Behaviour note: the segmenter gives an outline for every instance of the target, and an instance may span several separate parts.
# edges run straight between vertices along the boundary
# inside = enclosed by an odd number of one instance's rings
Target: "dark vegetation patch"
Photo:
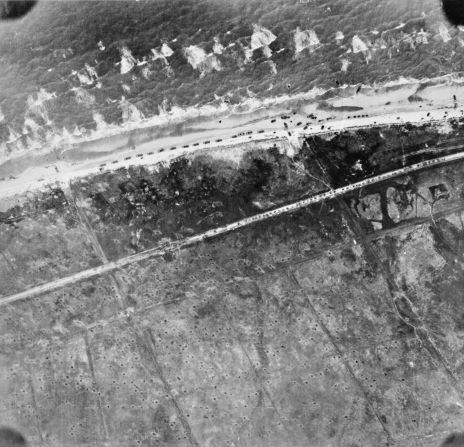
[[[27,442],[23,435],[14,429],[7,427],[0,427],[0,446],[5,447],[18,447],[27,446]]]
[[[59,218],[64,218],[67,227],[71,227],[76,225],[75,214],[68,201],[62,189],[58,187],[52,187],[44,191],[38,192],[29,197],[20,204],[16,204],[4,212],[0,212],[0,225],[5,224],[12,225],[26,218],[36,219],[41,215],[47,215],[48,219],[53,223]]]
[[[276,147],[269,150],[256,150],[245,154],[238,166],[228,161],[214,159],[208,156],[200,156],[193,159],[180,159],[167,166],[152,170],[142,167],[132,167],[114,172],[106,172],[76,183],[72,187],[74,193],[89,204],[88,215],[98,232],[110,234],[114,230],[124,233],[131,249],[147,248],[164,238],[178,239],[226,224],[319,191],[323,185],[314,178],[315,172],[308,171],[303,162],[303,157],[298,155],[291,159],[279,152]]]
[[[464,133],[462,123],[452,122],[452,132],[442,135],[434,125],[415,126],[411,125],[364,129],[342,132],[328,139],[316,136],[306,140],[305,150],[309,158],[316,156],[323,164],[335,186],[341,186],[402,167],[452,153],[459,150],[458,144],[462,144]]]

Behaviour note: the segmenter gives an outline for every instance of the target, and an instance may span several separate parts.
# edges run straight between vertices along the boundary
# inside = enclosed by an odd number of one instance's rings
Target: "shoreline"
[[[239,115],[230,115],[220,119],[190,120],[187,127],[178,126],[174,131],[167,126],[162,133],[159,128],[135,127],[129,131],[126,129],[116,135],[89,141],[34,156],[24,155],[20,158],[10,160],[0,165],[0,196],[4,199],[56,183],[66,183],[74,179],[106,170],[137,165],[153,165],[204,150],[223,149],[229,147],[241,150],[240,145],[267,140],[286,140],[295,147],[298,138],[307,134],[322,134],[362,127],[412,123],[421,125],[430,122],[435,124],[462,117],[464,112],[453,100],[453,95],[464,99],[464,79],[447,76],[448,82],[429,85],[417,84],[412,85],[403,83],[389,88],[382,92],[378,89],[366,88],[356,95],[334,96],[324,100],[324,107],[317,101],[302,101],[300,96],[283,103],[287,107],[272,105],[269,109],[261,108]],[[359,112],[346,111],[342,108],[356,105],[363,108]],[[410,102],[411,94],[420,94],[421,100],[417,102]],[[288,112],[289,101],[297,107]],[[318,119],[307,119],[313,113]]]

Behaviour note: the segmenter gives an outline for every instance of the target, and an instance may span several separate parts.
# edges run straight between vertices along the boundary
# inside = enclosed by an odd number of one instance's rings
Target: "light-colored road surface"
[[[293,203],[240,220],[173,243],[162,247],[157,247],[111,262],[107,262],[100,266],[83,271],[30,289],[7,297],[0,298],[0,306],[6,305],[16,301],[27,299],[44,293],[51,292],[65,286],[121,268],[133,263],[142,261],[153,257],[160,256],[167,252],[177,250],[242,228],[258,222],[264,221],[270,218],[294,212],[302,208],[341,196],[349,192],[355,191],[367,186],[424,169],[464,159],[464,151],[457,153],[418,163],[373,177],[339,188],[330,190]]]

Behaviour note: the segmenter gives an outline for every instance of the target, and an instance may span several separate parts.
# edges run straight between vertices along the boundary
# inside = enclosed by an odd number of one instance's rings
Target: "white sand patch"
[[[341,67],[341,71],[346,72],[348,68],[351,63],[348,59],[342,59],[341,61],[342,65]]]
[[[272,57],[272,51],[269,46],[264,46],[263,48],[262,46],[263,55],[268,59]]]
[[[166,64],[168,64],[168,62],[166,58],[161,52],[160,50],[156,49],[151,49],[152,54],[151,59],[153,61],[160,59]]]
[[[335,36],[335,40],[338,45],[340,45],[342,43],[345,38],[345,37],[342,31],[337,31]]]
[[[297,54],[306,49],[310,49],[311,50],[320,45],[319,38],[314,30],[306,30],[302,31],[298,26],[294,33],[295,54]]]
[[[61,133],[62,140],[66,142],[72,140],[72,134],[64,127],[63,126]]]
[[[25,118],[23,131],[22,134],[25,135],[29,134],[33,134],[35,135],[41,128],[41,127],[33,118],[29,116]]]
[[[389,81],[383,84],[382,87],[387,88],[396,87],[404,85],[408,85],[415,84],[420,82],[420,80],[415,78],[409,77],[400,76],[397,80]]]
[[[152,73],[149,67],[146,66],[142,68],[142,76],[146,79],[148,80],[150,77]]]
[[[251,61],[253,54],[253,50],[251,48],[247,47],[242,47],[244,52],[245,60],[247,62]]]
[[[136,64],[138,67],[142,67],[147,65],[148,63],[147,57],[145,56],[143,56],[142,60],[137,60]]]
[[[392,91],[385,91],[387,90],[380,91],[376,89],[370,89],[366,87],[359,93],[355,97],[353,89],[346,89],[346,97],[340,97],[328,100],[328,103],[336,107],[359,106],[364,108],[379,109],[381,110],[387,102],[398,104],[403,102],[407,103],[407,98],[415,93],[419,84],[418,83],[414,85],[405,85],[403,88]]]
[[[28,105],[31,106],[31,99],[33,104],[38,105],[42,105],[48,101],[55,98],[57,94],[48,92],[44,89],[40,88],[36,95],[36,97],[34,100],[32,96],[29,96],[28,101]]]
[[[218,55],[223,53],[224,49],[224,47],[220,42],[220,41],[218,37],[214,37],[213,53],[218,54]]]
[[[259,25],[255,24],[253,26],[253,32],[250,43],[250,47],[253,51],[268,45],[276,40],[277,37],[269,30]]]
[[[420,96],[427,101],[434,103],[439,103],[444,101],[449,100],[449,103],[454,102],[453,95],[456,95],[458,102],[463,99],[462,86],[459,90],[458,87],[457,82],[449,82],[449,83],[442,85],[435,86],[426,88],[420,92]]]
[[[419,44],[427,44],[429,43],[429,39],[431,36],[431,34],[423,30],[423,28],[421,28],[421,29],[416,35],[416,43]]]
[[[42,88],[34,95],[29,95],[27,99],[27,107],[26,115],[34,115],[41,118],[48,124],[50,123],[47,110],[47,104],[56,97],[56,94],[48,92]]]
[[[255,24],[253,26],[253,33],[250,42],[250,46],[244,48],[245,58],[247,62],[251,60],[254,51],[258,49],[262,49],[264,55],[268,58],[272,57],[272,51],[269,47],[269,44],[275,41],[277,38],[271,31],[259,25]]]
[[[163,43],[162,48],[161,46],[161,51],[160,51],[162,55],[166,58],[168,58],[174,54],[174,51],[169,47],[167,43]]]
[[[98,75],[95,68],[90,66],[87,62],[84,67],[88,74],[90,78],[95,80],[98,79]]]
[[[184,53],[188,61],[193,68],[199,71],[201,76],[204,76],[208,73],[215,71],[220,71],[222,67],[219,61],[214,53],[207,54],[202,48],[195,45],[192,45],[184,49]]]
[[[201,48],[195,45],[192,45],[184,49],[184,53],[190,65],[195,69],[199,69],[200,65],[206,60],[207,56],[206,52]]]
[[[2,142],[4,143],[0,143],[0,157],[3,158],[8,156],[9,150],[7,145],[6,142]],[[3,211],[2,207],[3,203],[2,202],[4,201],[0,201],[0,211]]]
[[[81,129],[76,125],[72,133],[72,136],[75,137],[79,137],[83,135],[83,133]]]
[[[108,127],[108,123],[106,122],[101,114],[97,112],[94,112],[93,115],[93,121],[95,122],[96,126],[96,132],[102,131]]]
[[[76,76],[81,86],[90,85],[94,84],[93,83],[93,81],[90,77],[87,72],[77,71],[73,70],[72,73],[72,75]]]
[[[352,49],[354,54],[361,53],[364,55],[366,63],[370,63],[369,62],[372,58],[372,54],[369,48],[367,43],[361,39],[358,35],[355,35],[352,40]]]
[[[270,66],[271,71],[274,75],[278,73],[277,68],[275,62],[271,60],[272,61],[268,61],[268,65]]]
[[[164,42],[160,50],[156,49],[151,49],[152,56],[151,57],[151,61],[155,61],[159,59],[164,63],[163,73],[168,77],[171,77],[174,73],[167,59],[175,52]],[[147,79],[151,76],[151,71],[148,67],[142,71],[142,76]]]
[[[441,123],[439,124],[441,125],[437,125],[436,128],[439,134],[449,134],[453,132],[453,129],[450,123],[451,122],[446,121]]]
[[[441,23],[438,30],[440,36],[444,43],[446,43],[450,41],[451,39],[451,37],[448,29],[444,23]]]
[[[404,34],[404,32],[400,40],[403,44],[405,44],[409,45],[410,48],[414,50],[416,47],[416,43],[415,36],[410,34]]]
[[[12,143],[18,141],[21,137],[15,130],[8,126],[8,138],[7,143]]]
[[[129,72],[133,69],[137,62],[131,52],[127,47],[123,46],[120,50],[121,57],[120,66],[120,70],[121,74],[125,74]]]
[[[369,49],[366,43],[357,35],[354,35],[352,39],[352,49],[354,54],[361,53],[359,52],[366,53],[370,50]]]
[[[256,97],[256,93],[252,92],[249,88],[249,86],[247,86],[246,90],[248,97],[253,98],[255,98]]]
[[[144,114],[134,105],[127,101],[123,95],[119,105],[122,111],[122,116],[123,122],[136,122],[144,120],[145,118]]]

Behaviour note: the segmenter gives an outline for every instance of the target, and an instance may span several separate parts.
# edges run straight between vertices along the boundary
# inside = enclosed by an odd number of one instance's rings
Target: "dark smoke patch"
[[[454,433],[450,435],[449,435],[441,445],[441,447],[464,447],[464,433]]]
[[[36,0],[9,0],[5,1],[0,1],[0,17],[2,20],[17,19],[23,16],[29,12],[33,7],[36,3]]]
[[[27,447],[27,441],[20,433],[13,429],[5,427],[0,427],[0,447]]]
[[[464,25],[464,0],[442,0],[442,7],[445,15],[450,23],[456,26],[460,25]]]

